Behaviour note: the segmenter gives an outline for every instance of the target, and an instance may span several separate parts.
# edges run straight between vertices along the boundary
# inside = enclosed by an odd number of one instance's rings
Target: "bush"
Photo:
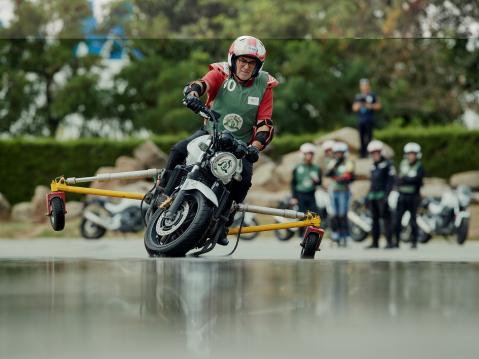
[[[99,139],[86,139],[64,142],[47,139],[40,140],[8,140],[0,141],[0,165],[1,171],[0,190],[12,204],[30,200],[37,185],[49,185],[53,178],[63,175],[70,177],[92,176],[100,166],[113,166],[117,157],[124,155],[131,156],[135,147],[143,141],[137,139],[118,141]],[[411,141],[418,142],[423,147],[425,169],[428,177],[436,176],[447,178],[456,172],[479,169],[479,131],[470,131],[465,129],[452,127],[420,128],[384,130],[376,131],[374,135],[394,148],[396,165],[400,162],[403,145]],[[297,150],[302,143],[312,141],[321,135],[313,134],[293,135],[285,134],[275,138],[267,154],[275,159],[286,153]],[[172,145],[187,135],[182,134],[158,136],[152,139],[162,150],[168,153]]]

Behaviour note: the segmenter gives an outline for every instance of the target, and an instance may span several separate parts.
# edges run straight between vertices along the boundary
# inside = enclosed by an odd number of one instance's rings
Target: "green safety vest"
[[[219,123],[218,122],[220,131],[228,130],[234,137],[241,140],[247,144],[250,143],[257,120],[257,115],[260,104],[267,86],[268,76],[267,72],[261,71],[254,80],[251,86],[244,86],[239,83],[231,76],[223,82],[213,102],[212,109],[220,114]],[[207,128],[211,133],[213,126],[209,122]]]
[[[354,172],[354,164],[351,160],[347,159],[345,159],[338,167],[335,172],[334,176],[341,176],[346,172]],[[336,181],[332,181],[331,185],[333,191],[341,191],[339,192],[349,191],[349,184],[345,184],[337,183]],[[328,163],[328,166],[332,166],[334,165],[336,161],[332,159],[332,161]]]
[[[297,192],[306,193],[314,191],[316,187],[316,185],[313,179],[319,180],[318,176],[320,176],[320,170],[319,166],[313,164],[309,165],[303,163],[296,166],[294,170],[295,182],[295,189]]]
[[[419,160],[414,163],[415,164],[411,166],[408,160],[407,159],[403,159],[400,164],[400,169],[399,171],[400,177],[413,177],[417,176],[417,172],[419,168],[420,164]],[[416,186],[412,185],[400,185],[398,188],[399,192],[408,194],[415,193],[416,189]]]

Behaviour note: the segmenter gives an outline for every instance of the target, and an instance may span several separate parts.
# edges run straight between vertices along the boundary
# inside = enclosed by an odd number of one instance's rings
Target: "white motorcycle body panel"
[[[182,186],[181,185],[181,190],[187,191],[190,190],[196,190],[200,192],[217,207],[218,207],[218,200],[216,194],[207,186],[201,182],[194,180],[190,179],[186,179]]]
[[[201,161],[203,155],[204,155],[205,151],[211,143],[211,135],[203,135],[193,140],[187,145],[187,149],[188,155],[186,159],[186,164],[191,165],[195,164]]]

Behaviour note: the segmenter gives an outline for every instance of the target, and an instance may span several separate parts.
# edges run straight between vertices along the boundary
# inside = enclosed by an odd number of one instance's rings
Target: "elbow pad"
[[[263,127],[267,127],[268,129],[266,130],[264,129],[258,132],[255,132],[253,139],[253,141],[257,141],[261,143],[263,147],[263,149],[270,143],[272,139],[274,134],[274,130],[272,121],[268,119],[263,121],[262,121],[257,124],[256,127],[255,131],[260,128]]]
[[[184,87],[183,93],[184,97],[188,96],[192,91],[194,91],[198,93],[199,97],[201,97],[204,93],[206,89],[206,83],[205,85],[204,81],[195,81],[188,84]]]

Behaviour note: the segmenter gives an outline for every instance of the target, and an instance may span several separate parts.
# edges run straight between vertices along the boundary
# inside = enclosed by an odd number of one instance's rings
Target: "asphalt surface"
[[[272,239],[258,239],[252,242],[242,242],[233,257],[218,257],[227,250],[220,248],[205,258],[151,259],[146,257],[141,239],[86,241],[79,239],[47,239],[42,240],[0,240],[0,358],[285,358],[297,357],[350,358],[477,358],[479,351],[479,243],[470,242],[463,246],[437,240],[414,251],[406,247],[396,251],[363,249],[365,244],[353,245],[345,249],[332,247],[326,240],[315,260],[299,260],[298,240],[282,243]]]

